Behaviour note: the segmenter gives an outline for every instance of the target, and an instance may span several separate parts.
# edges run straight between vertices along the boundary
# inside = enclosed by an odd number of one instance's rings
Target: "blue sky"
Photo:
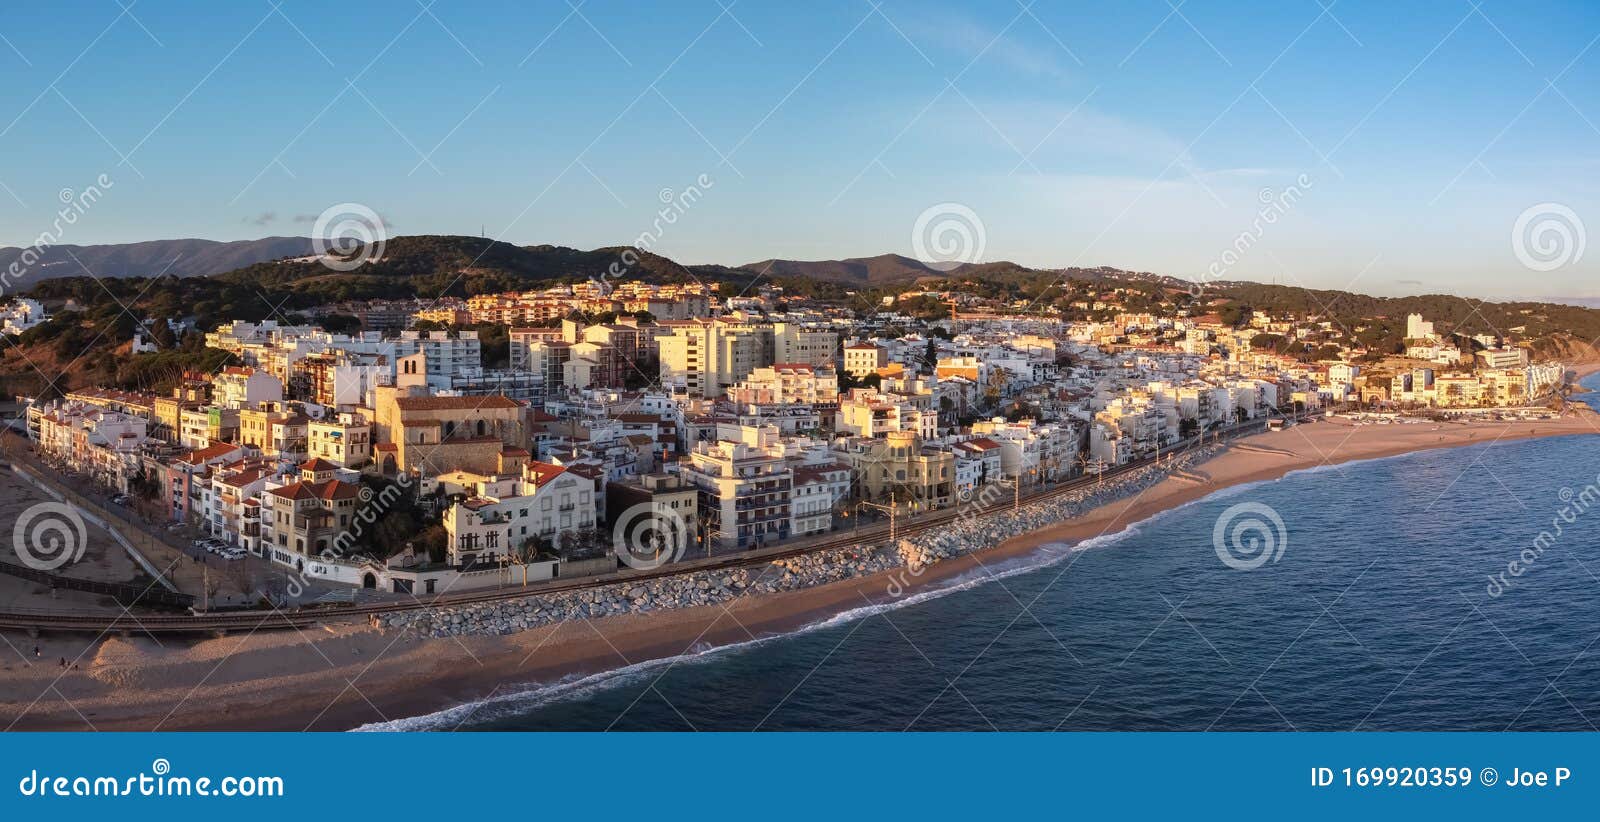
[[[1600,229],[1600,5],[1580,2],[1355,2],[1165,3],[883,2],[626,3],[412,2],[172,2],[103,0],[0,8],[0,244],[26,245],[51,225],[61,189],[82,190],[104,172],[115,185],[61,240],[81,244],[179,237],[226,239],[310,233],[309,217],[347,200],[371,206],[399,233],[465,233],[586,248],[627,243],[652,227],[662,190],[682,191],[706,174],[701,200],[661,233],[656,249],[683,262],[745,263],[769,257],[812,259],[913,251],[912,228],[926,208],[953,201],[983,220],[983,257],[1040,266],[1107,265],[1194,277],[1206,273],[1243,232],[1259,235],[1225,267],[1225,276],[1387,294],[1445,291],[1478,296],[1600,296],[1600,249],[1550,271],[1530,271],[1513,252],[1512,228],[1526,208],[1552,202]],[[1255,231],[1262,199],[1302,188],[1278,220]]]

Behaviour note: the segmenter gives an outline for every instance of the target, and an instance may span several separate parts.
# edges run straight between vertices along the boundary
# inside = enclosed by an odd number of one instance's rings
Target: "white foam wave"
[[[364,725],[353,730],[360,732],[432,731],[453,730],[468,722],[481,723],[512,716],[558,702],[583,699],[601,691],[633,683],[658,670],[686,664],[703,664],[726,656],[751,650],[773,642],[845,625],[883,613],[906,608],[966,590],[1053,566],[1084,550],[1110,545],[1139,533],[1142,523],[1134,523],[1114,533],[1100,535],[1077,543],[1049,543],[1032,552],[975,569],[910,595],[849,609],[791,631],[723,645],[696,642],[687,653],[642,662],[595,674],[569,676],[552,683],[538,683],[425,715]],[[898,569],[907,580],[913,578],[907,569]]]
[[[906,608],[982,585],[1049,568],[1085,550],[1113,545],[1140,533],[1145,526],[1189,508],[1244,493],[1255,487],[1278,481],[1282,477],[1231,486],[1161,511],[1114,532],[1102,534],[1073,543],[1052,542],[1019,556],[983,565],[912,594],[849,609],[790,631],[722,645],[696,642],[687,653],[655,659],[589,675],[573,675],[551,683],[537,683],[429,714],[361,726],[355,731],[427,731],[454,730],[468,722],[481,723],[512,716],[558,702],[583,699],[602,691],[636,682],[656,671],[687,664],[702,664],[760,647],[769,643],[845,625],[883,613]],[[1285,474],[1316,473],[1406,456],[1402,454],[1299,469]],[[903,585],[916,579],[909,570],[902,568],[887,573]]]

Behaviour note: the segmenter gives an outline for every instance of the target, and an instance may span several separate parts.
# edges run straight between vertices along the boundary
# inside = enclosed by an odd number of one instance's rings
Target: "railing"
[[[191,607],[195,601],[194,597],[169,591],[153,583],[145,586],[95,581],[54,575],[43,571],[0,561],[0,573],[62,589],[110,595],[124,606],[162,607],[183,610]]]

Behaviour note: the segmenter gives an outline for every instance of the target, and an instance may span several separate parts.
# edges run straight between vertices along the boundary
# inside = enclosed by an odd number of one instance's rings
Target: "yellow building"
[[[855,497],[864,501],[891,506],[901,513],[916,513],[950,506],[954,499],[954,457],[952,453],[923,445],[923,438],[910,431],[895,431],[876,439],[857,438],[849,440],[844,454],[856,477]]]
[[[421,470],[427,476],[458,469],[491,474],[498,469],[502,449],[508,446],[518,448],[525,445],[524,407],[522,403],[499,395],[451,397],[409,396],[392,387],[379,387],[377,391],[373,441],[392,445],[394,450],[380,449],[382,472]]]

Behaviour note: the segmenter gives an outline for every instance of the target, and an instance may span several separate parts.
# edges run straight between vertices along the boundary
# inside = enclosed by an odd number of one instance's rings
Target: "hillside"
[[[270,237],[262,239],[225,242],[197,239],[160,240],[125,244],[89,245],[57,245],[45,249],[39,260],[17,284],[24,288],[47,279],[90,275],[103,278],[147,277],[165,273],[178,277],[204,276],[230,271],[264,261],[309,255],[312,251],[311,239],[298,237]],[[0,268],[8,268],[22,257],[25,248],[0,248]]]
[[[58,311],[57,319],[14,340],[0,359],[0,393],[37,392],[48,375],[67,374],[63,387],[94,385],[151,388],[212,356],[187,337],[179,350],[135,357],[125,354],[136,318],[184,318],[205,329],[228,320],[294,319],[298,313],[344,300],[462,297],[596,279],[674,282],[697,280],[718,286],[724,295],[745,294],[764,282],[781,285],[789,298],[808,297],[870,312],[886,297],[918,288],[952,290],[1057,317],[1107,319],[1114,311],[1163,312],[1180,309],[1242,317],[1252,309],[1278,315],[1316,316],[1335,325],[1304,345],[1319,347],[1348,335],[1379,357],[1402,349],[1406,313],[1421,312],[1443,333],[1494,333],[1531,341],[1538,352],[1572,361],[1597,359],[1592,342],[1600,337],[1600,310],[1552,303],[1480,303],[1444,294],[1391,298],[1243,282],[1210,283],[1203,306],[1192,301],[1188,280],[1109,268],[1035,269],[1005,261],[963,265],[943,273],[898,254],[830,261],[771,260],[739,267],[708,265],[686,267],[659,255],[617,248],[582,250],[553,245],[519,246],[475,236],[399,236],[388,240],[382,260],[338,273],[316,261],[277,257],[210,276],[194,276],[195,261],[155,279],[137,274],[100,280],[80,275],[47,279],[26,292]],[[143,257],[104,246],[95,260],[128,260],[112,270],[127,272],[159,256],[157,248],[175,254],[187,241],[143,244]],[[901,299],[898,311],[928,318],[946,317],[949,309],[937,295]],[[277,238],[257,242],[254,254],[279,252],[302,240]],[[1120,308],[1098,311],[1081,307],[1110,293]],[[69,300],[80,310],[62,312]]]
[[[945,273],[919,261],[896,254],[885,254],[872,257],[817,261],[803,261],[771,259],[739,266],[744,271],[779,278],[800,277],[861,287],[879,287],[910,284],[923,277],[944,278]]]
[[[1574,360],[1594,358],[1593,345],[1600,337],[1600,310],[1564,304],[1539,302],[1482,302],[1451,295],[1439,294],[1386,298],[1348,292],[1242,282],[1226,284],[1216,291],[1235,303],[1273,314],[1317,315],[1353,332],[1364,344],[1392,354],[1403,341],[1407,314],[1418,313],[1431,320],[1439,334],[1513,336],[1532,341],[1535,352]]]

